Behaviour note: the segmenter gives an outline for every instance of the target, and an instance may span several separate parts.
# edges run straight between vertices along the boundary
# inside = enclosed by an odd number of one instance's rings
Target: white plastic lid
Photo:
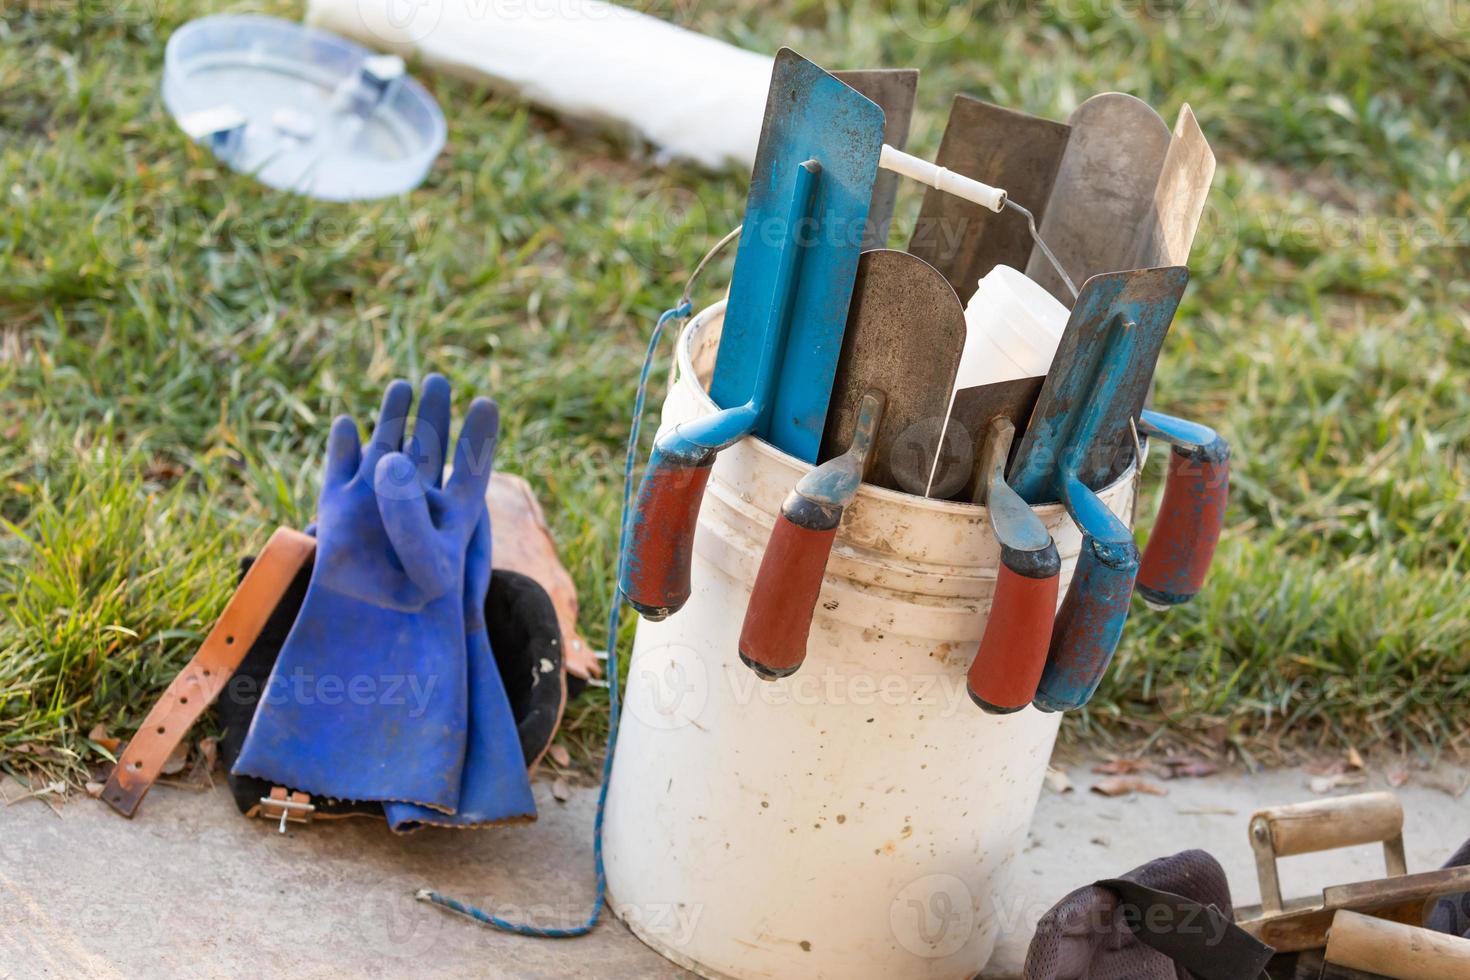
[[[232,169],[251,174],[268,186],[331,201],[364,200],[412,190],[423,180],[445,142],[446,126],[442,112],[427,91],[406,73],[398,56],[378,54],[331,33],[284,20],[258,15],[217,15],[191,21],[171,35],[166,50],[162,96],[170,112],[190,136],[207,144]]]

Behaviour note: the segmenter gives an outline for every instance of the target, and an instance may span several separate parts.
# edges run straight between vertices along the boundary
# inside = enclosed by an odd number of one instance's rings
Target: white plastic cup
[[[1068,318],[1068,310],[1044,288],[1017,269],[1004,265],[998,265],[980,281],[966,308],[967,335],[955,386],[959,390],[983,385],[1044,375],[1049,370]]]

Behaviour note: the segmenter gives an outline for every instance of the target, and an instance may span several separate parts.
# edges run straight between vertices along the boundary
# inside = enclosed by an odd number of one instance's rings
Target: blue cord
[[[625,460],[617,567],[612,590],[608,628],[608,655],[609,727],[594,826],[594,853],[596,892],[591,913],[583,924],[567,928],[548,928],[512,922],[428,889],[421,890],[415,895],[419,899],[469,917],[491,927],[519,935],[544,938],[569,938],[587,935],[597,926],[606,903],[606,879],[603,855],[603,828],[605,809],[619,720],[618,640],[621,604],[618,588],[626,555],[633,476],[648,382],[657,348],[665,327],[671,320],[687,318],[693,310],[691,302],[686,296],[675,308],[665,311],[659,318],[652,332],[639,378]]]

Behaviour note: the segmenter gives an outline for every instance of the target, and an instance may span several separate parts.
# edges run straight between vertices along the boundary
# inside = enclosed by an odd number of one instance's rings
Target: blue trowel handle
[[[1139,561],[1137,550],[1131,539],[1123,542],[1105,542],[1085,534],[1072,581],[1058,613],[1047,658],[1034,703],[1041,710],[1061,711],[1079,708],[1090,699],[1110,663],[1126,622]]]

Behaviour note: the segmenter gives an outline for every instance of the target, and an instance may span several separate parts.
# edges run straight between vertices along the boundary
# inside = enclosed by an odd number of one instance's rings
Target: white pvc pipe
[[[884,144],[880,152],[879,168],[911,178],[941,191],[975,203],[994,212],[1002,211],[1007,199],[1007,192],[1003,189],[993,187]]]
[[[691,160],[707,167],[751,166],[759,138],[774,59],[711,38],[617,4],[593,0],[307,0],[307,22],[354,39],[374,49],[391,51],[432,68],[510,91],[536,105],[569,118],[630,130],[655,145],[661,156]]]

